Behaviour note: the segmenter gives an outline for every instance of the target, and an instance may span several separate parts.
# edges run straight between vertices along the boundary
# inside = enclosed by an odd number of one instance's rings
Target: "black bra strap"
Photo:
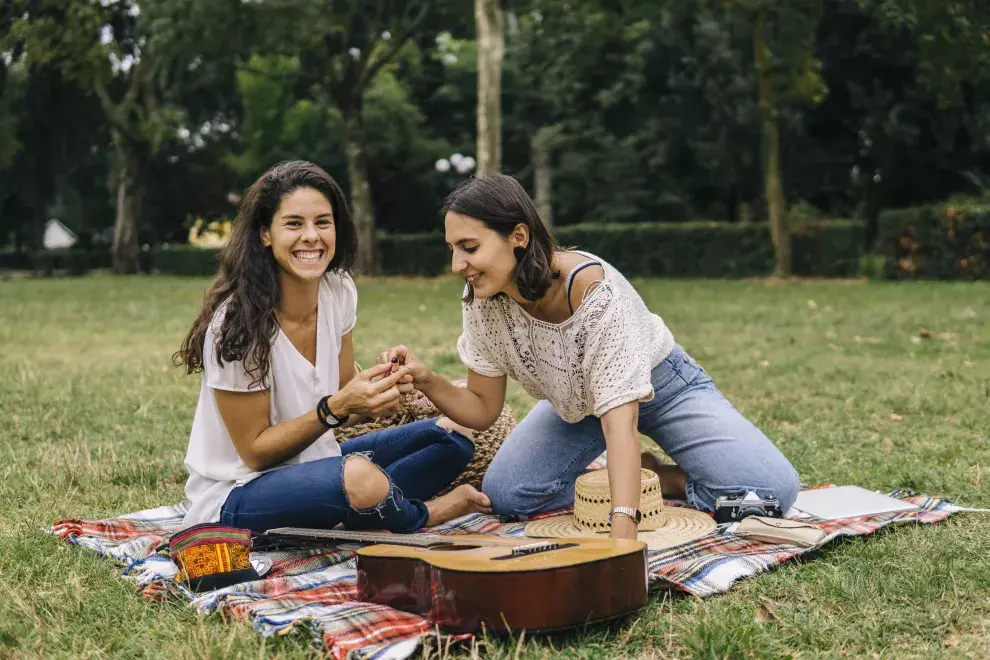
[[[568,276],[566,287],[566,296],[571,314],[575,313],[574,312],[570,297],[572,287],[575,276],[582,270],[588,267],[598,265],[596,266],[601,266],[600,262],[591,260],[583,263],[573,269]]]

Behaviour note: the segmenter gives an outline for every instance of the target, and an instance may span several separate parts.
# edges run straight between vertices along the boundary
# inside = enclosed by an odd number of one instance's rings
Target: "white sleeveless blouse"
[[[264,474],[246,466],[238,454],[217,407],[214,389],[242,392],[270,389],[269,423],[273,426],[311,411],[322,397],[336,392],[339,388],[339,356],[342,337],[352,330],[356,322],[357,292],[352,278],[346,274],[327,272],[320,281],[317,317],[317,353],[315,366],[303,356],[280,329],[272,343],[267,384],[252,384],[242,361],[226,362],[222,366],[216,361],[214,337],[219,335],[226,306],[218,309],[206,334],[203,351],[204,365],[199,398],[185,458],[185,465],[189,473],[185,488],[189,508],[184,518],[184,526],[219,521],[221,509],[232,489]],[[331,429],[301,452],[277,467],[342,455]]]

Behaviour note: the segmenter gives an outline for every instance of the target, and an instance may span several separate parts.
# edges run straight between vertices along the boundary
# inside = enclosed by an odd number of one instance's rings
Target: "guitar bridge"
[[[578,544],[572,543],[562,543],[555,541],[545,541],[515,547],[508,555],[491,558],[494,560],[501,560],[522,557],[576,546]]]

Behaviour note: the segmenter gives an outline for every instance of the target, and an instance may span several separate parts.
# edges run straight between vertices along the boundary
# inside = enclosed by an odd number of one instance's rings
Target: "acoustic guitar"
[[[556,630],[622,616],[644,607],[648,601],[646,545],[642,541],[610,539],[580,539],[538,540],[475,535],[400,534],[295,528],[275,528],[255,538],[255,547],[329,547],[345,542],[372,544],[357,550],[357,583],[360,599],[417,614],[448,632],[527,630],[532,631]]]

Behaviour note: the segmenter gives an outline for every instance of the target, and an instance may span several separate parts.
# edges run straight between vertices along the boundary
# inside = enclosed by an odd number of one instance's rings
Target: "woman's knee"
[[[489,497],[494,512],[501,515],[522,516],[529,516],[566,506],[567,502],[560,503],[560,484],[521,484],[518,479],[505,478],[489,470],[483,478],[482,491]]]
[[[783,513],[792,506],[796,500],[800,487],[800,481],[797,472],[788,464],[788,470],[783,470],[776,477],[777,483],[775,489],[777,494],[777,498]]]
[[[343,463],[343,487],[348,503],[353,509],[360,510],[376,507],[387,498],[391,490],[391,484],[387,475],[376,465],[363,455],[353,454],[346,457]]]
[[[456,458],[462,461],[464,466],[468,464],[474,456],[476,448],[474,441],[474,431],[458,424],[446,417],[440,417],[436,423],[437,427],[446,432],[446,440],[454,451]]]
[[[689,477],[687,485],[688,500],[693,507],[710,512],[714,510],[715,501],[720,497],[733,496],[752,491],[764,499],[776,499],[782,513],[792,506],[800,488],[800,481],[794,469],[788,463],[777,468],[746,474],[738,473],[729,485],[710,485],[700,481],[694,481]]]

